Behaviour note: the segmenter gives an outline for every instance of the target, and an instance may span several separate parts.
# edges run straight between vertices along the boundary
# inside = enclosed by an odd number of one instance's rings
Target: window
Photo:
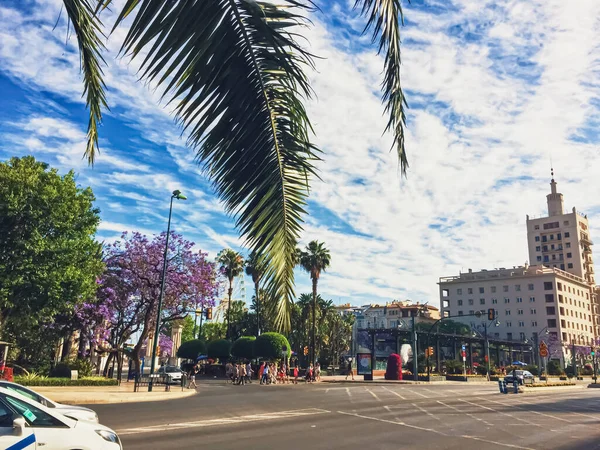
[[[521,285],[515,285],[515,291],[521,291]]]
[[[564,315],[565,313],[564,307],[560,307],[559,310],[560,315]]]
[[[463,311],[460,311],[459,309],[458,314],[460,316],[464,315],[463,314]]]
[[[540,246],[536,246],[536,251],[539,252],[541,251],[541,247]]]
[[[539,225],[535,225],[534,228],[535,230],[539,230],[540,229]]]
[[[557,236],[557,240],[561,240],[562,238],[562,237],[561,233],[558,233]]]
[[[473,305],[474,303],[473,299],[469,299],[468,302],[469,305]]]
[[[555,315],[555,307],[546,307],[546,314],[549,315]]]
[[[532,326],[532,327],[536,327],[538,326],[537,321],[533,321],[531,322]]]
[[[509,288],[509,287],[508,285],[504,285],[503,287],[503,291],[506,292],[508,292]]]
[[[553,303],[554,301],[554,295],[552,294],[547,294],[546,293],[545,298],[546,303]]]
[[[512,322],[511,321],[507,321],[506,324],[507,327],[511,327],[512,326]]]
[[[37,427],[57,427],[68,428],[66,425],[38,408],[28,403],[27,403],[8,395],[5,398],[6,402],[15,409],[18,413],[22,415],[30,426]]]
[[[459,288],[457,290],[457,295],[462,295],[462,290],[463,289]]]
[[[560,295],[559,293],[558,297],[559,303],[563,303],[563,295]]]
[[[560,268],[561,270],[565,270],[565,266],[564,264],[560,264]],[[562,254],[560,255],[561,257],[562,260],[562,256],[563,256]]]
[[[552,254],[552,260],[556,260],[556,255],[554,254]]]
[[[484,293],[484,287],[479,287],[479,293],[482,294]]]
[[[510,333],[507,333],[507,338],[508,340],[512,340],[512,333],[508,332]],[[509,326],[508,323],[507,326]]]
[[[529,291],[533,291],[534,289],[534,284],[528,284],[528,289]]]
[[[531,308],[533,309],[530,309],[530,313],[533,315],[537,314],[536,313],[536,309],[535,308]]]
[[[549,328],[556,328],[556,319],[548,319],[547,322]]]
[[[524,332],[520,332],[520,340],[523,341],[526,339],[525,333]]]
[[[518,315],[523,315],[523,311],[522,309],[518,309],[517,312]]]
[[[535,297],[531,296],[533,297],[530,297],[529,301],[532,303],[535,302]]]
[[[509,310],[505,310],[505,314],[506,316],[510,316],[511,311]]]
[[[462,306],[463,304],[463,300],[461,299],[460,298],[457,302],[458,306]]]
[[[550,236],[550,240],[554,240],[554,236],[552,233]]]
[[[472,288],[468,288],[468,294],[473,294],[473,289]]]
[[[526,324],[522,321],[519,321],[519,327],[524,327],[525,325]],[[522,332],[521,334],[523,334]]]
[[[546,255],[543,257],[543,261],[545,262],[549,262],[549,258],[548,255]]]
[[[551,250],[555,250],[555,246],[553,243],[551,246]]]
[[[535,236],[535,241],[538,242],[540,241],[540,236]]]
[[[569,225],[569,221],[564,221],[564,225],[567,226]],[[565,234],[566,236],[566,233]]]
[[[0,427],[5,428],[12,428],[13,426],[13,417],[12,413],[9,408],[4,405],[0,403]]]
[[[522,303],[522,297],[517,297],[516,300],[517,303]]]
[[[569,238],[570,236],[570,232],[565,232],[564,235],[565,238]]]
[[[571,248],[571,245],[568,241],[565,245],[566,248]]]
[[[492,304],[497,304],[498,302],[499,301],[495,298],[492,299]]]
[[[539,263],[540,262],[542,261],[542,257],[541,256],[537,256],[536,259]]]
[[[542,242],[547,242],[547,236],[543,235],[545,236],[542,236]]]
[[[504,298],[504,303],[506,304],[510,303],[510,299],[508,298]]]
[[[573,267],[573,263],[568,263],[567,267],[570,269],[574,268]]]
[[[491,286],[491,291],[492,293],[496,293],[496,286]]]
[[[553,290],[553,283],[551,282],[544,282],[544,290]]]
[[[572,258],[572,252],[571,254],[570,252],[566,254],[567,259],[568,258]]]
[[[566,322],[563,318],[561,321],[561,327],[563,328],[567,328]]]
[[[485,300],[484,298],[480,298],[480,305],[485,305]]]

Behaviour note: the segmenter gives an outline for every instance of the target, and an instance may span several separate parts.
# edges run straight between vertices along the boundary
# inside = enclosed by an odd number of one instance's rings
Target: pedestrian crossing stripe
[[[35,435],[36,434],[31,434],[20,441],[16,443],[11,446],[6,448],[6,450],[20,450],[25,449],[36,442]]]

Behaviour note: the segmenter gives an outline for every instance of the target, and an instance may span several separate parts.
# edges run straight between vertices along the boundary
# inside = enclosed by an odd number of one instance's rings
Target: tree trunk
[[[103,375],[104,377],[108,377],[108,373],[114,356],[113,352],[109,353],[108,357],[103,370]]]
[[[318,280],[315,276],[312,279],[312,294],[313,298],[312,317],[312,338],[311,336],[312,344],[312,350],[311,361],[314,365],[316,362],[316,337],[315,328],[316,324],[315,319],[316,309],[317,287]]]
[[[69,333],[64,339],[61,354],[61,362],[68,360],[71,351],[72,345],[71,339],[72,333]]]
[[[255,293],[257,309],[256,311],[257,315],[257,336],[260,336],[261,333],[260,328],[260,307],[259,286],[259,282],[255,280]]]
[[[80,334],[78,346],[78,351],[77,358],[80,359],[84,359],[86,356],[86,351],[87,339],[86,339],[84,329],[80,330]]]
[[[231,278],[229,281],[228,298],[227,319],[227,326],[226,339],[230,339],[230,321],[231,301],[233,288],[232,285],[233,281]]]

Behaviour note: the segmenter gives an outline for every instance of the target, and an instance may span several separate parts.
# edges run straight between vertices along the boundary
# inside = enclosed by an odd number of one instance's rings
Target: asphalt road
[[[587,389],[502,395],[494,385],[441,384],[437,385],[352,385],[329,384],[260,386],[256,383],[245,386],[214,384],[200,385],[199,395],[179,400],[137,404],[91,405],[98,413],[101,422],[115,429],[121,437],[126,450],[155,449],[213,448],[221,450],[246,448],[287,450],[298,449],[422,449],[600,449],[600,389]]]

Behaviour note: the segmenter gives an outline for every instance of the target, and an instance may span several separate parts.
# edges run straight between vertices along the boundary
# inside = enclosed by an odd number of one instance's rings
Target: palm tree
[[[260,282],[264,272],[264,262],[261,256],[253,250],[246,261],[245,271],[247,275],[251,276],[254,284],[255,290],[256,311],[257,319],[257,336],[260,336],[260,305],[261,301],[260,290]]]
[[[237,227],[251,248],[266,258],[265,286],[279,302],[277,319],[280,329],[290,330],[290,310],[294,296],[294,267],[293,252],[300,233],[311,178],[315,173],[314,164],[320,152],[311,142],[312,128],[303,103],[313,95],[305,70],[313,67],[313,56],[301,46],[298,38],[301,28],[311,26],[306,14],[319,11],[311,0],[213,0],[191,1],[127,0],[120,11],[111,32],[132,16],[120,51],[130,59],[141,59],[140,78],[163,90],[166,103],[173,103],[176,119],[188,137],[188,142],[228,211],[235,214]],[[384,54],[383,99],[388,117],[386,131],[392,131],[403,175],[408,167],[404,143],[405,99],[401,84],[400,26],[403,22],[401,0],[355,0],[355,9],[368,20],[363,33],[370,32],[379,52]],[[107,106],[103,76],[105,30],[98,13],[113,4],[112,0],[63,0],[65,11],[79,46],[85,96],[89,111],[88,142],[85,153],[91,165],[99,152],[97,127]]]
[[[227,278],[229,282],[228,297],[228,307],[226,316],[227,318],[227,331],[226,338],[230,338],[230,320],[231,302],[233,290],[233,282],[234,278],[243,272],[244,266],[244,261],[241,255],[237,252],[231,249],[224,249],[217,255],[217,261],[220,265],[220,269]]]
[[[329,251],[323,244],[315,240],[310,242],[300,254],[299,264],[310,275],[312,283],[312,297],[313,301],[312,316],[311,349],[311,362],[315,363],[315,316],[317,297],[317,286],[322,270],[323,272],[329,267],[331,259]]]

